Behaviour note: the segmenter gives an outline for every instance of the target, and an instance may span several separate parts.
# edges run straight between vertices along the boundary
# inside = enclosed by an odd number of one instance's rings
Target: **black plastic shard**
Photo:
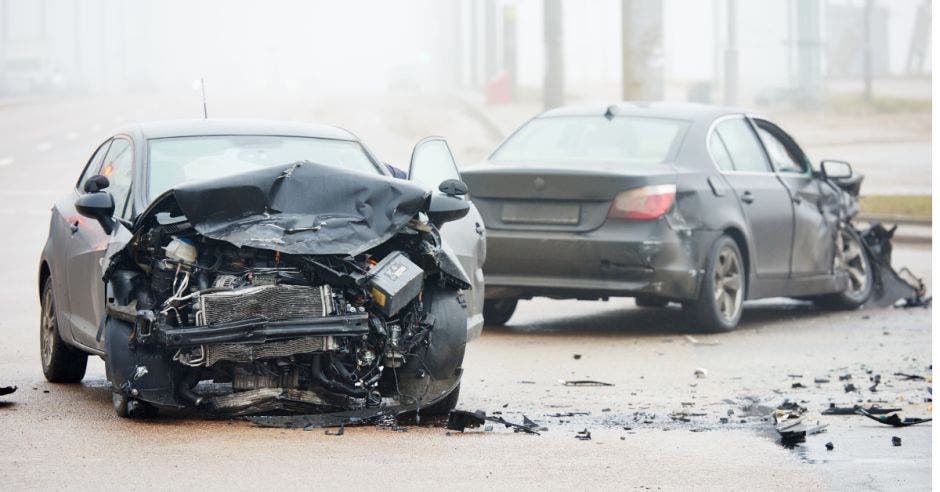
[[[576,439],[583,440],[591,440],[591,432],[585,428],[584,430],[578,432],[575,436]]]
[[[8,386],[6,387],[0,387],[0,396],[10,394],[16,391],[17,390],[17,386]]]
[[[615,384],[598,381],[592,380],[562,380],[563,385],[568,386],[613,386]]]
[[[451,410],[448,417],[447,429],[463,432],[468,428],[477,428],[481,426],[487,418],[485,412],[479,410],[475,412],[472,412],[460,410]]]
[[[902,419],[895,413],[885,416],[876,416],[862,409],[859,409],[858,413],[884,425],[889,425],[895,427],[904,427],[923,423],[931,421],[933,418],[924,418],[910,417]]]
[[[872,415],[880,415],[900,411],[900,408],[883,408],[873,405],[867,409],[857,405],[850,407],[839,407],[832,403],[829,407],[821,413],[824,415],[853,415],[858,414],[860,409]]]

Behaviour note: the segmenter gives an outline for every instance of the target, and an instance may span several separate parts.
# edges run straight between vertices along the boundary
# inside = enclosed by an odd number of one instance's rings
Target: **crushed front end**
[[[459,383],[464,349],[467,340],[465,304],[460,290],[470,288],[464,273],[444,251],[437,229],[422,218],[422,208],[427,202],[425,191],[409,184],[302,163],[277,170],[251,173],[222,182],[208,182],[172,190],[157,200],[135,225],[133,239],[112,257],[106,274],[108,311],[103,332],[108,376],[118,399],[163,407],[194,407],[214,415],[227,416],[293,412],[314,413],[388,407],[428,408],[451,393]],[[248,204],[245,211],[234,208],[227,196]],[[311,196],[311,186],[322,190],[318,197]],[[378,226],[372,217],[383,214]]]

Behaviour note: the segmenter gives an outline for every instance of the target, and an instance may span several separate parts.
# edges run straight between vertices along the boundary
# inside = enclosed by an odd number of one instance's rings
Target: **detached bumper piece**
[[[310,336],[347,336],[367,334],[369,329],[368,324],[368,313],[276,321],[257,319],[221,323],[205,326],[177,327],[154,327],[153,333],[160,344],[170,348],[188,347],[207,344],[230,343],[264,343],[269,341]]]

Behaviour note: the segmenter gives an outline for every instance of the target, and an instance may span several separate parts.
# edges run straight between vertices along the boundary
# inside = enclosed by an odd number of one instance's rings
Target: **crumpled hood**
[[[196,230],[204,236],[239,246],[267,249],[290,254],[314,255],[339,254],[355,255],[385,242],[401,230],[428,202],[429,192],[411,182],[383,176],[356,172],[305,161],[287,165],[276,166],[220,178],[184,183],[164,193],[142,214],[134,229],[140,227],[149,217],[166,210],[169,201],[174,201]]]

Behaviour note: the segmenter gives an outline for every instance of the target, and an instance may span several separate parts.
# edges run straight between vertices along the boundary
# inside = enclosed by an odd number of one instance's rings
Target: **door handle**
[[[748,204],[753,203],[754,199],[753,195],[750,191],[746,191],[742,194],[741,199],[743,202]]]
[[[75,222],[71,223],[69,227],[71,234],[74,234],[78,232],[79,228],[79,221],[76,220]]]

